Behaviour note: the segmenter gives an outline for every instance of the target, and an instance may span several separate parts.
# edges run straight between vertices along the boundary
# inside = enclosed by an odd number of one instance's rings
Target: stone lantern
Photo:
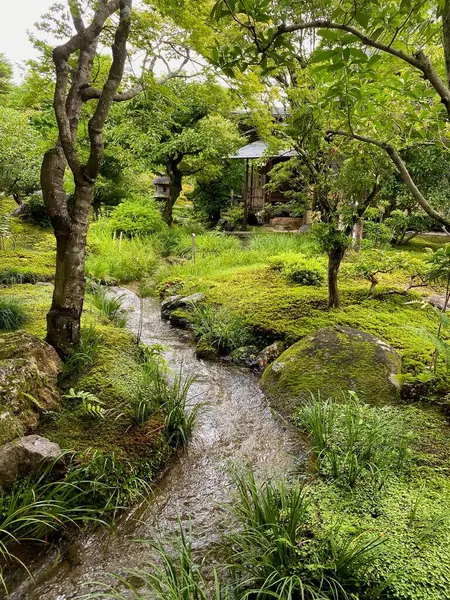
[[[160,200],[164,200],[170,197],[170,178],[167,176],[158,176],[153,179],[154,189],[154,195],[155,199]]]

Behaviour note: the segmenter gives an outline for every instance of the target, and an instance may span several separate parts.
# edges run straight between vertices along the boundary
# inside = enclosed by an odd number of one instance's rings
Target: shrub
[[[11,331],[16,330],[23,326],[27,322],[27,317],[25,309],[21,303],[15,298],[11,296],[4,296],[0,298],[0,331]]]
[[[44,204],[42,193],[37,192],[29,197],[27,204],[26,220],[30,221],[42,227],[51,227],[51,222],[46,208]]]
[[[304,285],[320,285],[325,279],[326,275],[326,271],[322,261],[318,259],[308,258],[291,253],[285,253],[269,259],[269,263],[272,269],[279,271],[284,275],[289,282]]]
[[[383,223],[378,223],[370,221],[364,222],[364,238],[369,241],[371,246],[376,248],[380,248],[386,246],[391,242],[393,234],[392,229],[387,225]]]
[[[294,420],[297,425],[309,433],[316,458],[316,468],[320,475],[335,480],[345,486],[353,487],[358,483],[367,479],[381,487],[389,475],[405,468],[409,451],[410,433],[398,409],[387,407],[382,409],[370,406],[360,401],[354,393],[349,393],[342,402],[329,398],[324,401],[314,396],[295,413]]]
[[[403,211],[395,209],[385,221],[385,223],[391,230],[394,244],[399,245],[407,243],[417,235],[431,229],[436,223],[435,221],[426,215],[408,215]]]
[[[135,198],[122,203],[112,211],[110,224],[113,231],[118,234],[123,233],[126,237],[145,236],[161,231],[166,226],[156,205],[152,199]]]
[[[236,207],[231,207],[224,211],[217,225],[218,229],[222,231],[240,231],[243,229],[244,221],[244,208],[238,206],[234,206]]]
[[[193,312],[193,320],[192,327],[198,339],[207,342],[208,345],[214,347],[221,353],[226,354],[237,348],[251,344],[254,340],[253,336],[249,327],[243,319],[223,308],[217,309],[208,305],[196,307]]]

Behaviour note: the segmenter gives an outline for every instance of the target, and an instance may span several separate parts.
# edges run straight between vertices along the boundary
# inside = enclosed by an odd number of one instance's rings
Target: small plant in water
[[[215,347],[220,352],[226,354],[237,348],[251,344],[254,340],[249,327],[241,317],[234,315],[225,309],[217,309],[208,305],[196,307],[193,312],[193,321],[192,326],[197,338],[205,341],[211,346]]]
[[[127,316],[126,312],[122,307],[124,299],[123,295],[116,297],[111,295],[106,288],[95,284],[91,284],[89,294],[93,304],[106,319],[118,327],[125,327],[127,320]]]

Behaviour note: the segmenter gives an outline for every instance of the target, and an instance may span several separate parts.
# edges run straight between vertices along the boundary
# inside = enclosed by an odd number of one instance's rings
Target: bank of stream
[[[174,458],[163,475],[154,485],[148,502],[122,515],[112,532],[104,529],[80,532],[72,546],[77,549],[68,556],[63,544],[28,566],[35,579],[25,578],[10,591],[10,600],[68,600],[88,591],[90,582],[100,580],[105,572],[125,573],[128,569],[142,565],[151,558],[152,548],[135,540],[158,536],[166,539],[177,534],[179,523],[191,524],[194,548],[203,554],[214,549],[221,536],[231,524],[227,521],[222,505],[232,498],[232,481],[230,470],[232,466],[249,464],[262,478],[296,471],[300,468],[305,452],[298,435],[288,424],[272,414],[254,376],[246,370],[222,362],[214,363],[198,361],[195,356],[193,342],[188,333],[173,329],[160,319],[159,303],[152,299],[145,299],[142,340],[146,345],[161,344],[165,349],[164,355],[171,370],[177,372],[181,367],[186,375],[196,375],[196,381],[190,391],[190,401],[205,403],[187,449]],[[123,307],[129,310],[128,328],[136,333],[139,325],[139,300],[133,292],[115,287],[114,293],[123,296]]]

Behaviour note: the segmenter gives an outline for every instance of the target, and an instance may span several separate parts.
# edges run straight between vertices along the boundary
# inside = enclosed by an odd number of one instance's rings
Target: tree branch
[[[130,30],[132,7],[132,0],[120,0],[120,20],[116,32],[112,48],[113,60],[109,72],[107,80],[103,88],[94,113],[89,122],[88,127],[90,143],[90,151],[89,158],[83,172],[83,176],[90,182],[94,181],[98,174],[103,159],[104,145],[102,132],[104,124],[122,78],[127,56],[126,46]]]
[[[400,156],[396,148],[388,144],[375,139],[353,133],[349,133],[342,130],[327,130],[326,135],[326,140],[331,141],[336,136],[341,136],[377,146],[385,151],[395,165],[408,189],[418,203],[428,215],[445,226],[450,227],[450,219],[437,212],[429,203],[417,187],[414,182],[409,172],[405,163]]]
[[[278,37],[282,35],[308,29],[332,29],[344,31],[353,35],[361,41],[365,45],[375,48],[392,55],[409,64],[422,72],[426,80],[428,80],[438,94],[450,117],[450,91],[433,67],[430,60],[421,49],[415,55],[411,55],[404,52],[389,45],[374,40],[353,26],[334,22],[326,19],[318,19],[304,23],[297,23],[289,25],[284,23],[280,24],[268,42],[262,47],[256,38],[256,43],[259,53],[265,54],[272,46]]]

